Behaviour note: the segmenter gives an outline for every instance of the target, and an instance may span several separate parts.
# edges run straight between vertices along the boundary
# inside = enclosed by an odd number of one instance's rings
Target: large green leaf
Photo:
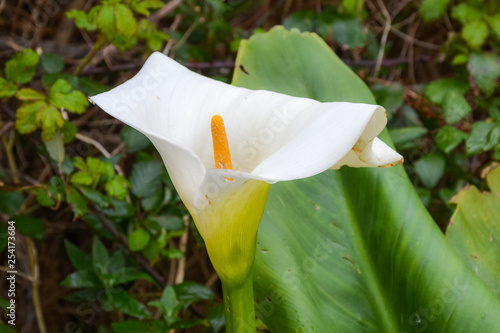
[[[500,303],[456,255],[421,203],[403,168],[399,166],[391,169],[360,169],[344,168],[339,171],[328,171],[312,178],[272,185],[263,219],[259,231],[254,277],[257,314],[273,332],[487,332],[500,331],[500,323],[497,319]],[[243,42],[238,55],[233,84],[254,89],[265,89],[327,101],[350,101],[374,103],[373,96],[359,78],[351,72],[319,37],[311,33],[288,32],[282,28],[274,28],[269,33],[255,35],[248,41]],[[385,133],[381,138],[390,141]]]
[[[500,167],[497,167],[488,173],[486,179],[491,192],[481,192],[474,186],[462,190],[452,201],[458,205],[445,234],[453,247],[459,255],[467,264],[486,284],[500,299],[500,264],[498,257],[500,250],[500,240],[497,238],[500,233]]]

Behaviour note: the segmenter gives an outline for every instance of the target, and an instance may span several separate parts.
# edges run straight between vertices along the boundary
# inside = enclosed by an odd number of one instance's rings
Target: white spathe
[[[356,167],[386,167],[402,163],[402,157],[376,137],[384,128],[387,122],[385,111],[381,106],[351,103],[321,103],[311,99],[299,98],[263,90],[254,91],[229,85],[194,73],[161,53],[153,53],[136,76],[108,92],[90,98],[109,114],[145,134],[153,143],[161,155],[174,185],[192,215],[205,241],[211,232],[199,216],[206,210],[207,205],[239,188],[248,180],[260,180],[269,183],[298,179],[315,175],[331,168],[335,169],[345,165]],[[212,116],[221,115],[225,123],[234,170],[215,169],[210,123]]]

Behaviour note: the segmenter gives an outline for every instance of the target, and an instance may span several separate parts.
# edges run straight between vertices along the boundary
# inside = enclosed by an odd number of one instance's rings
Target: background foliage
[[[500,155],[500,94],[498,90],[500,37],[500,4],[495,0],[435,1],[430,0],[386,1],[228,1],[52,0],[44,3],[29,0],[0,2],[0,215],[0,247],[3,263],[8,254],[6,238],[8,220],[15,220],[18,233],[16,255],[18,270],[16,332],[162,332],[174,329],[195,332],[222,332],[223,326],[220,286],[199,237],[154,148],[144,136],[110,118],[87,102],[86,96],[102,92],[130,78],[152,51],[161,51],[205,75],[230,82],[238,47],[242,45],[234,76],[235,83],[252,88],[265,88],[325,101],[336,99],[371,102],[371,93],[361,84],[335,84],[353,75],[338,60],[310,50],[317,46],[299,46],[271,40],[267,46],[258,45],[259,35],[276,25],[317,33],[325,43],[320,50],[332,49],[369,87],[377,102],[387,108],[390,135],[397,149],[404,154],[408,182],[402,170],[394,171],[407,198],[405,214],[388,217],[390,222],[378,228],[363,216],[341,217],[351,198],[366,198],[360,202],[386,205],[396,200],[377,183],[390,181],[376,171],[345,170],[301,183],[281,184],[271,191],[270,200],[260,232],[256,282],[257,314],[272,331],[311,331],[333,320],[341,333],[343,326],[356,322],[357,331],[442,331],[443,324],[452,332],[459,323],[483,332],[493,328],[490,313],[498,309],[498,213],[498,173],[495,168]],[[285,232],[290,220],[297,220],[315,247],[316,233],[331,232],[330,237],[338,235],[326,226],[312,226],[319,213],[320,221],[338,220],[348,238],[335,242],[341,250],[326,261],[337,269],[312,274],[304,269],[287,279],[303,285],[323,286],[321,281],[352,273],[363,292],[356,294],[336,283],[338,298],[330,298],[302,286],[294,299],[286,290],[272,293],[289,267],[285,259],[271,256],[281,248],[300,249],[288,260],[305,260],[312,250],[290,232],[282,243],[271,235]],[[454,273],[457,285],[469,288],[457,299],[434,311],[427,309]],[[276,208],[276,200],[286,198],[304,213],[279,222],[284,208]],[[316,304],[302,305],[313,300],[327,302],[336,316],[317,318]],[[373,192],[358,192],[349,177],[373,181]],[[289,60],[287,76],[269,75],[283,66],[283,58]],[[359,277],[353,267],[371,267],[366,277]],[[244,80],[266,66],[258,81]],[[369,205],[361,211],[389,215]],[[400,242],[383,241],[394,231]],[[0,307],[6,308],[7,295],[0,294]],[[328,207],[324,211],[308,211],[315,205]],[[2,294],[7,283],[1,266]],[[423,206],[410,195],[413,186]],[[254,68],[249,60],[258,52]],[[460,310],[460,306],[474,308],[473,312]],[[255,35],[252,43],[241,41]],[[284,51],[290,58],[275,56]],[[374,311],[382,302],[384,311]],[[321,66],[333,66],[330,73]],[[350,243],[359,236],[362,243]],[[318,278],[316,285],[305,282]],[[475,272],[484,285],[470,273]]]

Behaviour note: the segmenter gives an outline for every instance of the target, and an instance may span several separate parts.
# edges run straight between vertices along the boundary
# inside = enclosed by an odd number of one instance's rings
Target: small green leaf
[[[474,53],[470,55],[469,65],[470,63],[470,72],[478,88],[487,96],[491,96],[495,90],[497,86],[497,81],[500,74],[500,69],[499,58],[495,54],[491,53]]]
[[[109,297],[109,302],[116,308],[122,312],[128,315],[138,318],[145,318],[150,315],[149,311],[147,309],[143,304],[138,301],[124,290],[118,292],[110,292],[107,294]]]
[[[131,251],[139,251],[145,248],[148,243],[150,239],[150,233],[144,229],[137,229],[130,234],[128,239],[129,243],[129,247]]]
[[[436,80],[427,85],[425,89],[425,94],[430,101],[436,104],[441,104],[444,102],[446,94],[451,90],[456,90],[463,95],[469,90],[469,85],[465,80],[455,79],[439,79],[441,80]]]
[[[16,116],[16,128],[20,134],[27,134],[32,132],[36,130],[37,126],[35,121],[38,111],[48,105],[43,101],[36,101],[34,102],[23,103],[21,107],[17,109]]]
[[[90,266],[91,268],[91,261],[90,257],[79,248],[72,243],[65,239],[64,241],[67,254],[74,268],[80,271],[81,270],[85,270],[89,269]]]
[[[23,101],[43,100],[47,97],[42,93],[37,91],[30,88],[22,88],[16,92],[16,98]]]
[[[423,0],[419,8],[420,15],[421,15],[424,22],[428,22],[440,18],[445,12],[449,2],[449,0]]]
[[[36,67],[38,63],[39,59],[38,55],[34,50],[30,49],[25,49],[20,52],[16,54],[13,58],[7,61],[5,65],[5,74],[8,79],[16,82],[22,84],[31,81],[35,73]]]
[[[459,20],[462,24],[466,24],[468,22],[481,20],[482,16],[481,12],[467,3],[461,3],[454,6],[451,14],[452,18]]]
[[[79,80],[79,88],[84,94],[88,96],[92,96],[105,92],[109,90],[109,87],[106,86],[96,81],[86,77],[80,77]]]
[[[175,231],[180,231],[184,229],[184,224],[181,218],[175,216],[161,215],[156,217],[157,222],[164,228],[168,230]]]
[[[0,78],[0,99],[2,98],[9,97],[13,96],[16,92],[17,88],[16,84],[1,77]]]
[[[80,29],[91,31],[95,30],[97,28],[96,19],[96,15],[98,11],[101,6],[99,5],[92,8],[88,14],[82,11],[76,10],[71,10],[66,13],[66,16],[75,20],[75,25]]]
[[[50,105],[45,105],[38,110],[35,117],[35,124],[43,130],[41,136],[43,141],[47,141],[51,140],[56,132],[62,128],[64,124],[64,120],[61,114],[54,106]]]
[[[439,181],[444,174],[446,165],[446,160],[441,154],[437,153],[433,153],[428,155],[427,155],[422,158],[414,163],[415,170],[423,185],[428,188],[432,188],[436,186]]]
[[[97,21],[96,19],[97,26],[106,36],[110,40],[112,40],[115,34],[115,7],[110,5],[103,5],[97,15]]]
[[[74,217],[73,220],[75,220],[82,217],[87,214],[88,209],[87,208],[87,204],[85,200],[81,194],[76,188],[72,187],[70,187],[66,200],[67,200],[68,204],[70,204],[72,208],[74,213]]]
[[[203,300],[214,300],[215,296],[214,292],[209,288],[205,286],[191,281],[187,281],[180,284],[175,285],[174,289],[179,301],[183,304],[185,310],[191,303]]]
[[[463,141],[463,140],[467,138],[467,134],[461,131],[456,128],[448,126],[445,126],[441,128],[436,136],[436,146],[442,151],[446,154],[448,154]]]
[[[41,80],[43,87],[52,86],[57,80],[62,79],[66,81],[70,84],[73,89],[77,89],[78,87],[79,81],[78,77],[68,73],[45,73],[44,75],[43,73]]]
[[[483,21],[479,20],[477,21],[473,21],[464,25],[462,32],[463,37],[472,48],[477,48],[483,45],[488,35],[488,29],[486,23]]]
[[[500,14],[497,14],[493,16],[487,16],[486,19],[491,28],[496,35],[500,35]]]
[[[70,180],[73,184],[80,185],[85,185],[89,186],[93,183],[93,179],[91,175],[87,172],[83,171],[79,171],[77,172],[71,176]]]
[[[105,166],[105,162],[103,162],[97,158],[91,157],[87,157],[86,161],[88,168],[89,172],[93,173],[94,174],[101,174],[104,172]]]
[[[132,187],[132,191],[136,196],[141,197],[146,197],[151,195],[155,193],[159,188],[162,184],[161,181],[160,176],[164,169],[164,166],[162,162],[158,160],[151,160],[149,161],[139,162],[134,165],[129,179],[131,183]]]
[[[65,152],[63,140],[63,136],[61,132],[57,131],[53,136],[52,139],[49,140],[44,143],[46,147],[47,151],[52,159],[59,164],[60,162],[61,164],[65,157]]]
[[[107,194],[116,198],[119,200],[125,200],[125,199],[127,195],[127,190],[130,186],[130,182],[125,178],[121,176],[117,175],[106,183],[105,187]]]
[[[62,287],[63,286],[74,288],[98,288],[103,286],[99,279],[94,272],[87,269],[85,270],[79,270],[68,275],[61,283]]]
[[[121,132],[121,135],[125,142],[128,146],[130,153],[135,153],[146,148],[151,145],[151,141],[142,133],[129,126],[124,126]]]
[[[476,122],[472,125],[472,129],[470,137],[466,140],[466,147],[467,155],[475,155],[480,153],[484,150],[488,143],[489,135],[495,127],[495,123],[480,122]]]
[[[382,105],[387,111],[387,115],[390,120],[396,112],[403,104],[404,87],[396,82],[395,84],[387,85],[378,84],[373,87],[372,90],[378,104]]]
[[[42,206],[46,207],[50,207],[54,206],[56,202],[54,199],[47,190],[41,188],[37,188],[39,189],[36,189],[36,195],[38,203]]]
[[[132,11],[124,4],[117,4],[115,7],[116,27],[119,32],[124,36],[128,38],[132,37],[137,31],[137,22],[133,15]]]
[[[315,27],[317,23],[317,15],[315,12],[308,10],[302,11],[297,11],[291,14],[284,19],[283,25],[287,30],[291,30],[293,28],[299,29],[302,32],[310,31],[314,31]]]
[[[389,132],[393,141],[396,146],[401,149],[405,149],[410,148],[414,146],[413,142],[422,136],[427,133],[427,129],[423,127],[415,126],[405,127],[395,129],[391,129]]]
[[[95,236],[92,245],[92,264],[94,272],[99,275],[107,274],[110,262],[109,263],[109,258],[108,253],[105,247],[100,240]]]
[[[81,92],[76,90],[72,91],[71,85],[67,81],[63,79],[58,79],[51,88],[49,96],[49,102],[54,105],[58,107],[63,107],[69,111],[79,114],[85,112],[88,106],[88,101],[85,95]]]
[[[472,109],[462,93],[458,90],[449,90],[445,95],[442,105],[444,115],[445,119],[448,124],[453,124],[457,122],[470,113]]]
[[[22,234],[34,239],[39,240],[43,240],[45,233],[45,228],[43,222],[28,215],[19,215],[13,218],[16,222],[16,229]]]
[[[213,333],[217,333],[222,332],[222,330],[225,324],[224,310],[224,306],[221,304],[217,304],[212,308],[208,311],[207,318],[212,326],[213,330]]]
[[[40,62],[43,69],[48,73],[57,73],[61,72],[64,66],[64,57],[60,55],[56,54],[42,54],[40,58]]]
[[[0,211],[8,215],[12,215],[16,213],[20,208],[23,202],[24,202],[24,198],[22,194],[18,192],[14,192],[0,191]]]
[[[63,142],[66,144],[72,142],[73,140],[76,136],[77,132],[77,128],[75,124],[73,122],[65,120],[62,129],[63,138]]]

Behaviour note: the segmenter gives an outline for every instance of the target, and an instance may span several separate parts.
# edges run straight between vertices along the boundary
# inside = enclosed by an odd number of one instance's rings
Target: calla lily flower
[[[197,227],[205,241],[211,260],[223,283],[238,284],[247,278],[253,262],[257,231],[265,206],[269,184],[313,176],[328,169],[337,169],[344,165],[355,167],[388,167],[402,163],[402,156],[376,137],[386,126],[386,114],[383,108],[375,105],[348,103],[324,103],[263,90],[254,91],[229,85],[194,73],[161,53],[153,53],[135,77],[108,92],[90,98],[103,110],[146,135],[156,147],[164,162],[174,185],[193,218]],[[224,121],[233,169],[217,168],[214,152],[215,137],[211,134],[211,120],[214,115],[220,115]]]

